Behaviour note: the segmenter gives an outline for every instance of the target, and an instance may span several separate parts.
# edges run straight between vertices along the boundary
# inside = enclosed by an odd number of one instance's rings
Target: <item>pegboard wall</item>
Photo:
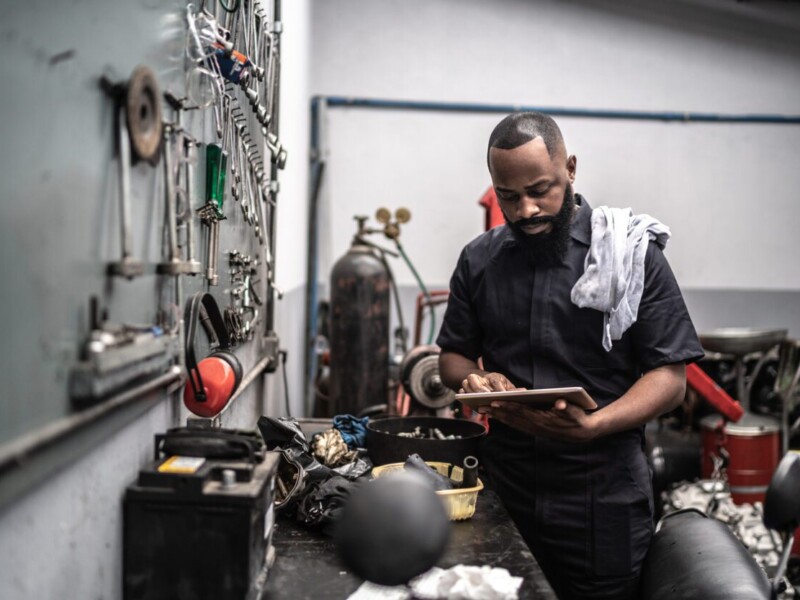
[[[287,159],[278,131],[280,64],[280,3],[269,0],[233,0],[190,3],[147,0],[136,2],[91,0],[74,5],[38,0],[7,6],[0,30],[12,48],[0,65],[0,133],[5,144],[0,167],[0,228],[0,295],[11,341],[1,350],[4,367],[0,400],[0,473],[4,499],[14,487],[5,484],[44,447],[52,447],[133,402],[155,402],[178,392],[186,378],[185,314],[188,301],[198,292],[210,292],[224,317],[233,352],[251,377],[278,367],[278,341],[274,323],[275,220],[278,201],[278,173]],[[198,328],[197,359],[207,356],[216,340]]]

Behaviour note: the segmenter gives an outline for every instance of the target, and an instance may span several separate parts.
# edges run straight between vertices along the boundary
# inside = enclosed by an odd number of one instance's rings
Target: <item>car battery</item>
[[[233,430],[177,428],[156,436],[156,461],[150,466],[140,471],[137,482],[128,488],[124,497],[123,586],[125,600],[231,599],[254,600],[261,594],[272,558],[271,539],[274,517],[275,477],[279,460],[277,453],[265,451],[258,433]]]

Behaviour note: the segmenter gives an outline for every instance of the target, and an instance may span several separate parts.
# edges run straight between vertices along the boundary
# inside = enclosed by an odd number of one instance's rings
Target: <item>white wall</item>
[[[288,152],[286,167],[279,174],[280,185],[276,231],[276,283],[285,295],[277,304],[275,328],[280,340],[281,348],[288,351],[286,370],[292,416],[303,415],[303,378],[304,326],[303,297],[305,290],[307,247],[309,120],[310,33],[311,13],[309,0],[283,0],[282,5],[282,18],[285,24],[282,42],[282,57],[280,99],[280,138]],[[286,414],[283,377],[279,370],[272,378],[269,388],[267,410],[268,414]]]
[[[281,86],[280,106],[281,110],[280,137],[288,151],[288,157],[285,169],[280,174],[280,188],[277,227],[277,255],[279,262],[276,272],[278,286],[287,291],[303,286],[306,275],[307,238],[306,233],[307,216],[309,125],[308,111],[310,56],[310,29],[311,15],[309,0],[284,0],[282,4],[283,18],[285,25],[282,41]]]
[[[772,5],[745,9],[752,14],[745,19],[718,2],[613,2],[440,0],[436,1],[317,0],[313,5],[312,93],[324,95],[576,107],[738,113],[800,114],[800,34],[798,12],[771,13]],[[800,212],[795,196],[800,185],[800,171],[796,167],[800,125],[694,124],[559,118],[570,151],[579,157],[576,187],[594,205],[629,206],[657,217],[673,228],[667,255],[684,289],[729,289],[800,290],[800,273],[795,231]],[[446,285],[461,246],[482,230],[482,214],[475,204],[490,182],[485,164],[485,145],[492,127],[503,115],[451,114],[330,108],[325,125],[327,147],[320,278],[326,278],[333,261],[345,251],[353,230],[352,214],[372,214],[379,205],[410,207],[413,217],[402,238],[424,279],[437,288]],[[410,273],[399,265],[396,269],[401,284],[413,285]]]

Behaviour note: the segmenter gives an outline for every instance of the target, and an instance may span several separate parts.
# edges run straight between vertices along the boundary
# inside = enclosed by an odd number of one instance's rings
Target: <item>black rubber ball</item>
[[[445,550],[450,530],[450,523],[442,501],[427,481],[412,473],[387,475],[367,483],[353,494],[344,508],[335,532],[335,538],[341,557],[347,566],[358,576],[378,584],[390,586],[403,584],[433,567]]]

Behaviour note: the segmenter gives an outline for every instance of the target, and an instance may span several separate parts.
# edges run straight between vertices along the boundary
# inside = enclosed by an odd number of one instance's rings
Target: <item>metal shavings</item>
[[[453,440],[462,438],[462,436],[454,434],[446,435],[438,428],[429,428],[424,432],[421,427],[417,426],[410,432],[400,432],[395,435],[405,438],[422,439]],[[390,432],[384,432],[382,433],[391,434]]]

